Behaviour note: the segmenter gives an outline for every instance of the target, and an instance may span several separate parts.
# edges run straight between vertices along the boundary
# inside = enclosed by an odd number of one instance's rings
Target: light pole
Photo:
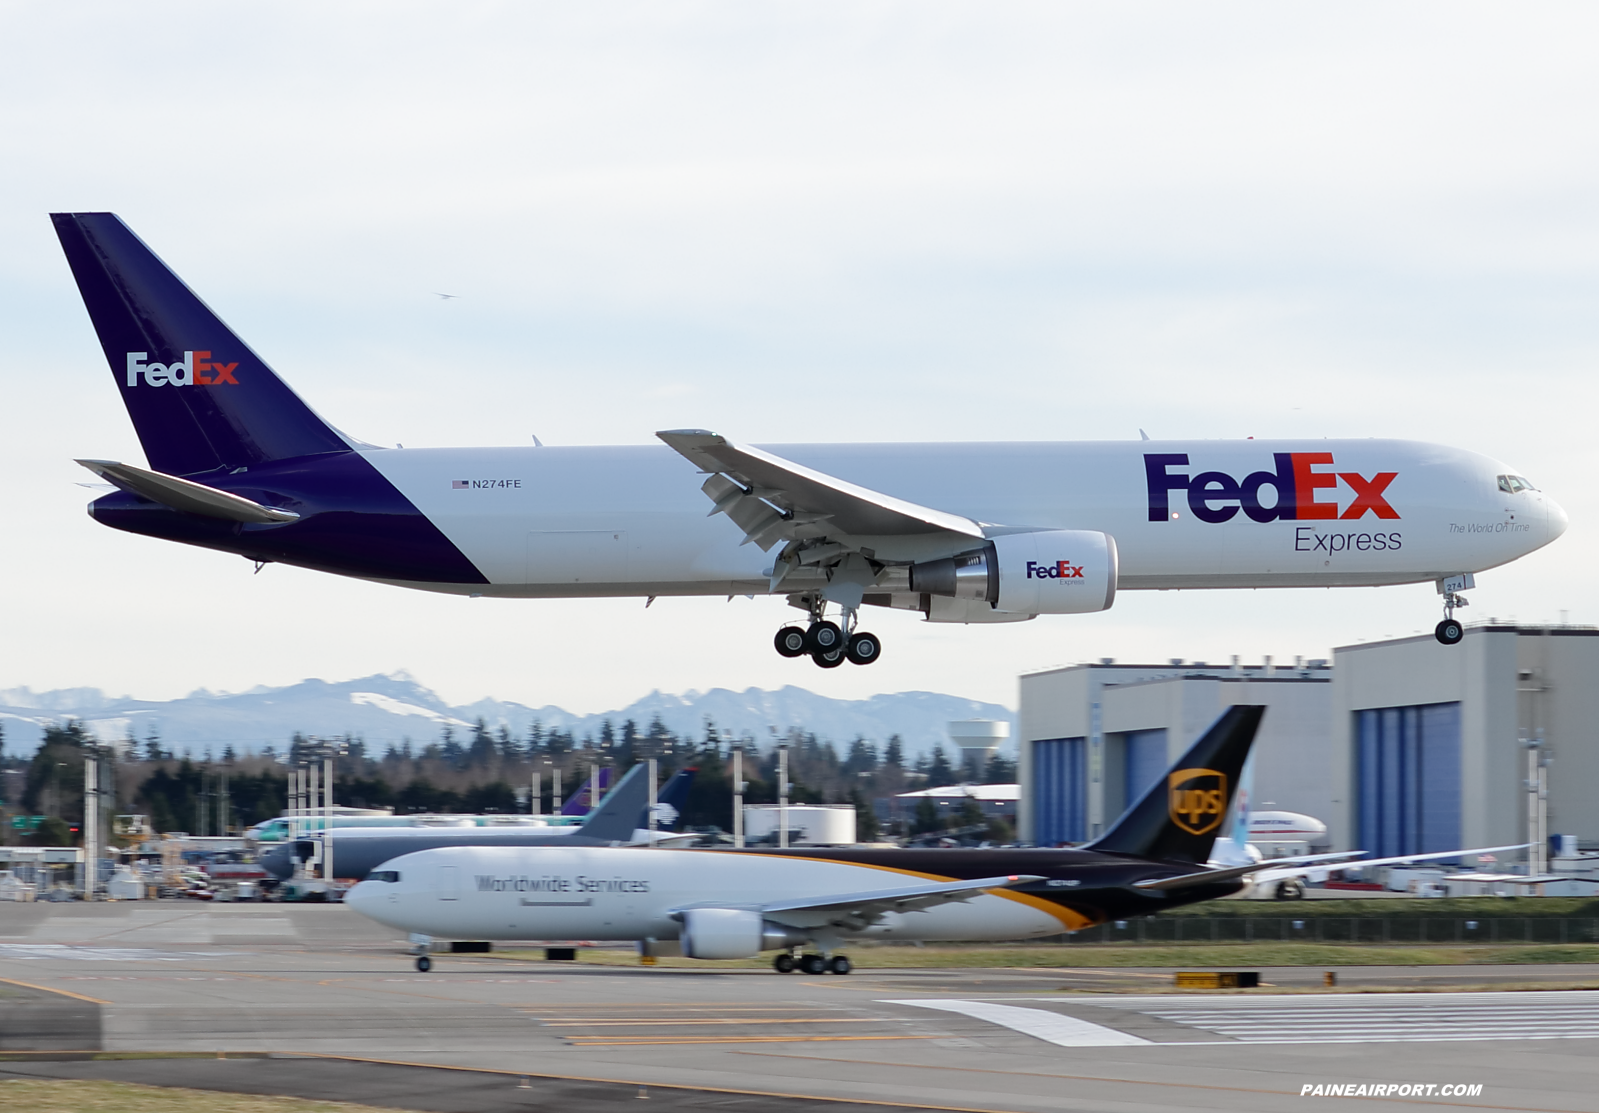
[[[656,757],[650,757],[648,761],[648,806],[646,814],[649,837],[649,846],[653,848],[656,844],[655,834],[656,828],[656,807],[658,800],[658,763]]]
[[[779,848],[788,849],[789,841],[787,812],[790,785],[788,779],[788,743],[780,743],[779,748],[778,780],[779,800]]]
[[[100,792],[99,781],[99,752],[97,747],[86,745],[84,772],[84,823],[83,827],[84,843],[85,873],[83,890],[85,899],[90,902],[95,901],[98,881]]]
[[[733,800],[733,839],[735,848],[741,848],[745,846],[744,823],[744,796],[747,786],[743,778],[743,746],[736,746],[732,748],[733,770],[732,778]]]

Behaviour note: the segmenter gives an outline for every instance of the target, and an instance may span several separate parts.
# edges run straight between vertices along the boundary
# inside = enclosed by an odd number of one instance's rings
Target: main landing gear
[[[788,974],[797,970],[807,975],[818,976],[830,973],[841,976],[850,974],[854,966],[847,957],[841,954],[825,955],[813,953],[797,957],[785,952],[774,957],[773,966],[778,973]]]
[[[811,622],[807,627],[785,626],[777,632],[774,643],[778,654],[791,658],[809,655],[820,668],[836,668],[846,660],[857,665],[872,664],[881,654],[881,641],[873,634],[855,630],[856,616],[854,609],[844,609],[842,626],[823,617],[822,604],[814,604],[812,608]]]

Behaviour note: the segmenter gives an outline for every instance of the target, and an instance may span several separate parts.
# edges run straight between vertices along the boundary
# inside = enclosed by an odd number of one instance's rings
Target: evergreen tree
[[[856,840],[863,843],[876,842],[880,836],[880,825],[873,809],[858,787],[851,793],[851,800],[856,810]]]
[[[45,727],[42,742],[29,765],[22,800],[24,808],[30,813],[56,815],[74,822],[82,819],[85,747],[95,745],[95,739],[78,720],[67,720],[61,723],[50,723]]]
[[[957,816],[957,825],[961,827],[986,826],[988,821],[979,802],[974,797],[966,797]]]
[[[1011,784],[1017,781],[1017,769],[1016,762],[1006,759],[1000,753],[996,752],[990,756],[983,772],[983,783],[990,784]]]
[[[935,832],[943,830],[944,824],[938,808],[930,797],[920,797],[912,819],[911,833],[915,835]]]
[[[441,742],[439,746],[439,756],[453,768],[460,769],[464,763],[466,751],[455,739],[453,728],[448,723],[441,729]]]
[[[897,734],[892,734],[888,738],[883,758],[883,764],[902,768],[904,766],[903,745],[901,737]]]
[[[471,742],[463,763],[465,767],[484,769],[489,768],[496,753],[495,742],[483,718],[479,717],[474,724]]]
[[[875,745],[861,737],[857,737],[852,743],[842,768],[846,774],[855,775],[876,771],[878,765],[878,758]]]
[[[934,745],[932,760],[926,769],[928,787],[942,787],[958,783],[958,776],[945,755],[942,743]]]

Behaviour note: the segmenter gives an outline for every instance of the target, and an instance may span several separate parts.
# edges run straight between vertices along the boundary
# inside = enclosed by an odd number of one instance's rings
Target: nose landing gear
[[[1435,628],[1435,637],[1438,642],[1445,645],[1456,645],[1462,640],[1464,631],[1462,623],[1454,617],[1454,609],[1469,605],[1468,601],[1460,592],[1467,588],[1474,587],[1474,577],[1470,574],[1464,574],[1443,579],[1438,582],[1438,590],[1443,597],[1445,617]]]

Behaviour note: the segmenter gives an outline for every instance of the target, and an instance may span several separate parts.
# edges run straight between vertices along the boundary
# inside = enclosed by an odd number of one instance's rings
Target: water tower
[[[950,742],[959,749],[962,758],[960,766],[962,778],[968,780],[980,779],[989,759],[1009,737],[1010,729],[1008,722],[983,719],[970,719],[949,722],[946,729]]]

